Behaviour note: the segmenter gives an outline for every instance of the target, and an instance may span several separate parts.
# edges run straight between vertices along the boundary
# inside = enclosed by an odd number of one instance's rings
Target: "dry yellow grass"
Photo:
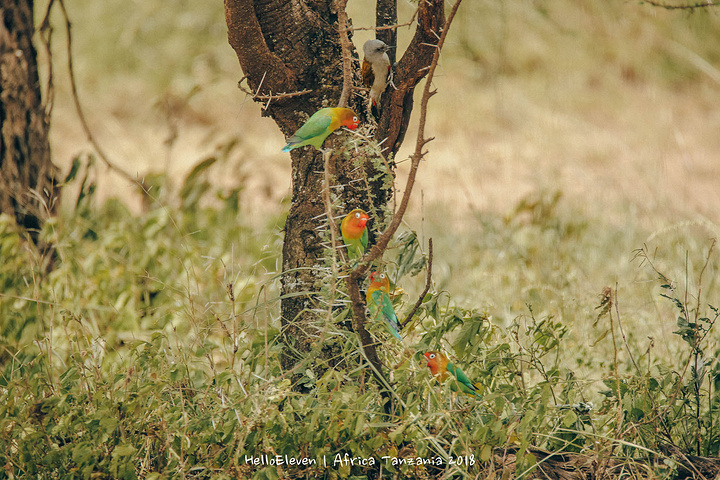
[[[525,303],[542,291],[547,313],[569,316],[567,303],[592,304],[604,285],[632,286],[638,278],[646,279],[630,261],[632,250],[648,240],[675,242],[672,225],[687,221],[699,223],[697,238],[717,235],[720,218],[720,134],[719,18],[715,12],[674,13],[635,3],[556,0],[543,6],[530,2],[476,1],[464,4],[457,24],[453,27],[436,84],[440,93],[431,100],[428,133],[436,137],[421,171],[409,221],[424,237],[436,237],[436,281],[465,305],[483,306],[509,320],[523,312]],[[134,175],[165,171],[176,188],[193,165],[234,138],[239,143],[228,159],[213,169],[218,186],[245,185],[243,197],[248,214],[261,224],[266,216],[283,213],[290,185],[289,158],[280,151],[284,139],[271,120],[260,116],[260,108],[235,87],[242,73],[222,31],[197,37],[208,44],[193,59],[180,59],[177,74],[159,78],[158,70],[172,68],[174,60],[165,58],[131,62],[127,72],[120,63],[81,54],[98,55],[86,45],[96,40],[98,26],[86,25],[81,17],[75,21],[81,96],[97,138],[118,165]],[[591,266],[558,274],[572,277],[573,290],[545,278],[524,278],[522,271],[503,272],[508,266],[497,259],[502,250],[467,254],[478,248],[477,237],[486,234],[477,216],[510,214],[523,198],[562,192],[560,216],[584,218],[599,230],[610,230],[596,251],[588,248],[576,264],[588,261]],[[66,169],[73,155],[89,148],[74,116],[66,89],[60,84],[51,135],[55,161]],[[137,57],[155,51],[184,53],[176,35],[161,36],[152,40],[130,32],[124,48]],[[130,185],[100,168],[100,196],[119,196],[137,207],[138,199]],[[639,295],[637,289],[631,291],[630,310],[647,310],[657,298]],[[351,4],[354,26],[372,26],[372,13]],[[398,161],[411,152],[414,129],[412,125]],[[372,33],[358,30],[353,41],[359,47]],[[151,19],[135,18],[132,32],[141,31]],[[400,52],[413,31],[400,30]],[[398,167],[398,186],[402,186],[408,162]],[[400,14],[408,18],[413,6],[403,3]],[[589,339],[587,327],[578,330],[578,338]],[[223,22],[218,5],[212,22]],[[110,57],[117,47],[110,43],[105,46]],[[582,298],[567,298],[577,291],[582,291]]]
[[[691,15],[667,12],[647,6],[612,1],[602,6],[557,0],[542,8],[527,2],[504,6],[488,1],[467,2],[451,35],[436,95],[431,104],[430,132],[437,137],[421,175],[426,202],[447,201],[459,215],[469,208],[506,213],[524,196],[539,189],[556,189],[588,209],[624,211],[631,205],[643,222],[656,214],[671,221],[697,214],[716,222],[720,192],[713,181],[718,175],[719,127],[720,74],[715,61],[692,49],[718,37],[718,16],[702,12]],[[234,87],[240,73],[232,51],[221,35],[205,36],[213,62],[201,54],[168,82],[159,81],[151,65],[136,66],[126,73],[93,71],[93,58],[77,58],[82,99],[99,140],[121,166],[131,173],[166,172],[176,179],[220,143],[237,136],[240,142],[235,163],[223,170],[241,171],[247,176],[249,197],[274,209],[289,189],[288,161],[277,147],[283,139],[270,120],[259,116],[259,108]],[[65,90],[60,86],[53,127],[53,146],[57,163],[66,168],[73,154],[86,147]],[[93,30],[76,20],[76,51],[84,52]],[[108,194],[122,194],[126,189],[115,180],[102,180]],[[370,26],[373,17],[355,7],[356,26]],[[137,42],[127,42],[141,56],[154,48]],[[359,46],[371,33],[359,30],[354,39]],[[406,43],[412,31],[401,29],[400,44]],[[173,39],[156,38],[160,51]],[[410,152],[412,136],[407,136],[405,153]],[[412,10],[408,5],[401,5],[404,16]]]

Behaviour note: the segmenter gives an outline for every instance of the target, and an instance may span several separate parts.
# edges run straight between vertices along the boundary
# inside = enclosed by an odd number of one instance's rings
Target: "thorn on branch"
[[[261,94],[254,92],[247,88],[242,85],[242,82],[246,80],[249,77],[245,76],[238,83],[238,88],[245,93],[250,96],[254,99],[265,101],[276,101],[299,96],[307,94],[313,92],[309,88],[301,91],[293,92],[286,93],[286,92],[274,94],[271,93],[266,95]]]
[[[423,139],[422,144],[423,147],[428,143],[434,140],[435,138],[434,136],[426,139]],[[423,156],[427,154],[427,152],[426,152],[422,154],[424,155]]]
[[[374,31],[392,30],[400,28],[405,26],[409,26],[413,24],[414,15],[411,21],[401,24],[387,25],[379,27],[351,27],[345,29],[346,32],[363,31],[369,30]]]

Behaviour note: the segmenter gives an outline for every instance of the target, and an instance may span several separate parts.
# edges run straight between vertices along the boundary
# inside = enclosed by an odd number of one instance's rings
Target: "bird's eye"
[[[434,359],[436,355],[433,353],[429,355],[430,360],[431,359]]]
[[[359,119],[358,121],[358,117],[354,116],[352,120],[353,120],[353,123],[358,123]]]
[[[359,219],[360,217],[361,219],[361,214],[358,212],[355,213],[355,218]]]
[[[384,280],[386,276],[384,275],[386,274],[380,274],[380,279],[383,280]]]

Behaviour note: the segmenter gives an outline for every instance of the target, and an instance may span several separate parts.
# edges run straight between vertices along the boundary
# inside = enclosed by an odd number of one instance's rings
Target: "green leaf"
[[[65,178],[63,183],[67,184],[75,178],[82,164],[79,156],[73,157],[71,168]]]

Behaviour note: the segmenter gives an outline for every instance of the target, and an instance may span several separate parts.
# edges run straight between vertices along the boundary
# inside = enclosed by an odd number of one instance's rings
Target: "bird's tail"
[[[287,145],[284,146],[282,150],[284,152],[288,152],[297,146],[302,140],[302,139],[294,135],[287,139]]]
[[[478,399],[481,399],[482,397],[480,394],[481,385],[480,383],[476,383],[472,384],[472,382],[470,386],[472,391],[471,397],[472,396]]]
[[[388,329],[393,336],[397,339],[402,342],[402,338],[399,333],[399,331],[396,325],[395,325],[390,321],[386,319],[385,320]]]

